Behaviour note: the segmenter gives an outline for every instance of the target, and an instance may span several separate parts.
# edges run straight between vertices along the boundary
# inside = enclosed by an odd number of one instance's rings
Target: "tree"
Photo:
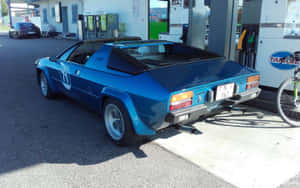
[[[2,9],[2,15],[3,17],[8,15],[8,6],[6,2],[6,0],[0,0],[1,2],[2,7],[1,5]]]

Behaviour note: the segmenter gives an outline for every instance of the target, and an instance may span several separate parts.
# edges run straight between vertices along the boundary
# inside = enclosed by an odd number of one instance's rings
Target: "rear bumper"
[[[209,113],[209,111],[207,105],[201,104],[203,105],[199,105],[188,108],[174,112],[172,112],[168,113],[165,119],[165,121],[171,124],[176,124],[181,123],[194,121],[198,120],[201,116]]]
[[[253,88],[255,89],[251,89],[245,92],[239,94],[230,99],[226,100],[224,104],[230,105],[234,105],[248,101],[256,98],[260,95],[261,91],[261,89],[259,88]]]
[[[261,89],[257,88],[244,92],[239,94],[230,99],[226,100],[218,105],[217,108],[213,109],[209,108],[208,105],[203,104],[194,106],[192,107],[177,111],[168,113],[165,119],[165,121],[171,124],[185,123],[192,122],[197,120],[202,116],[211,114],[214,110],[221,109],[228,106],[234,105],[251,100],[257,97],[258,97],[261,92]]]
[[[31,32],[20,32],[20,36],[24,37],[27,36],[35,36],[39,35],[39,32],[33,31]]]

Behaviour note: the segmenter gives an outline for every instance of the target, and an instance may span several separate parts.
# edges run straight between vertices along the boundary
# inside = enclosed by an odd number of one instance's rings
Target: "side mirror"
[[[57,62],[58,60],[58,58],[54,56],[55,57],[50,57],[49,60],[53,62]]]

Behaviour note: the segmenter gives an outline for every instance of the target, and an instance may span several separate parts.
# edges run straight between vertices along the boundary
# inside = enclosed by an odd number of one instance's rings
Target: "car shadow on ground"
[[[260,112],[257,110],[250,110],[244,113],[242,112],[237,112],[233,113],[227,111],[213,117],[207,118],[205,121],[206,123],[219,126],[235,127],[246,128],[252,128],[273,129],[283,129],[294,128],[283,122],[280,118],[272,119],[261,117],[262,112]],[[276,114],[272,114],[274,118],[275,116],[276,118]]]
[[[147,153],[142,149],[143,145],[153,141],[156,137],[148,137],[130,146],[124,147],[117,146],[110,140],[106,134],[102,117],[94,111],[90,110],[84,105],[80,104],[73,100],[63,96],[59,96],[54,100],[46,100],[41,96],[36,99],[50,105],[57,105],[62,106],[67,109],[71,109],[72,114],[68,114],[69,111],[63,114],[57,114],[62,110],[58,109],[56,113],[51,107],[46,111],[48,117],[45,117],[45,109],[41,115],[37,110],[36,115],[30,120],[26,120],[22,122],[22,116],[11,122],[10,128],[6,129],[9,133],[9,138],[4,136],[0,140],[0,146],[1,150],[0,155],[0,174],[44,163],[59,164],[69,164],[73,163],[84,166],[87,165],[99,164],[122,156],[128,154],[133,154],[136,159],[140,159],[148,157]],[[158,137],[171,137],[176,134],[181,134],[176,130],[171,128],[163,130],[168,132],[167,136],[163,134],[158,134]]]
[[[10,38],[13,40],[39,40],[43,38],[39,37],[35,37],[31,36],[33,37],[28,37],[14,38]]]

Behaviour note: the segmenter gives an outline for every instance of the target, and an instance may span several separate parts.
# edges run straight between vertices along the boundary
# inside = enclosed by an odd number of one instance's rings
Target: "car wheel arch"
[[[101,114],[103,111],[103,105],[105,104],[105,100],[109,99],[110,98],[120,101],[124,106],[128,112],[130,119],[131,119],[134,130],[137,135],[154,135],[155,133],[155,131],[151,129],[140,120],[142,119],[139,118],[133,103],[129,95],[126,93],[114,88],[107,87],[102,89],[101,105]]]
[[[42,69],[36,69],[37,76],[36,74],[37,78],[38,84],[40,84],[40,76],[42,71],[40,70]]]
[[[49,72],[48,72],[46,68],[41,67],[37,67],[36,72],[37,70],[37,80],[39,85],[40,83],[40,77],[41,73],[44,73],[48,81],[50,87],[53,93],[58,93],[55,91],[57,91],[53,84],[51,79],[50,78]]]

